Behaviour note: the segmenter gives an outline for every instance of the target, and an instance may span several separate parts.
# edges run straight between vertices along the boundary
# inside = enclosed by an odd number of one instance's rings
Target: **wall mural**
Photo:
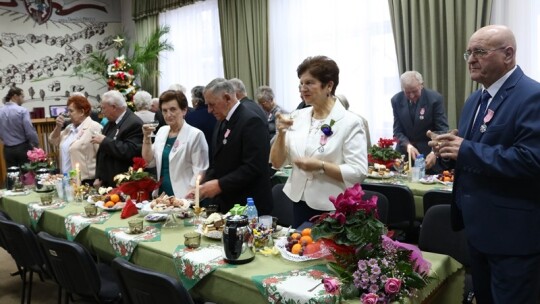
[[[67,97],[73,92],[83,92],[94,105],[98,104],[100,95],[108,90],[105,82],[74,76],[73,68],[87,59],[93,51],[102,51],[113,57],[116,52],[114,40],[122,29],[121,22],[120,1],[96,0],[55,1],[51,0],[0,1],[0,82],[1,98],[5,96],[9,87],[14,85],[25,90],[25,105],[31,112],[34,107],[44,107],[45,116],[49,116],[49,105],[65,105]]]

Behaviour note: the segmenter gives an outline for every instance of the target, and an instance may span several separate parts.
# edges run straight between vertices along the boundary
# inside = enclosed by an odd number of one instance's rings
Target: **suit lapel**
[[[230,142],[230,138],[229,138],[234,131],[235,127],[236,126],[239,119],[244,106],[240,104],[232,115],[230,119],[227,123],[227,125],[224,132],[227,133],[227,129],[231,131],[229,132],[228,136],[227,141]],[[214,155],[215,157],[222,149],[227,144],[224,144],[224,138],[218,138]],[[215,129],[216,137],[220,136],[219,131],[220,127],[219,125],[221,124],[217,124],[217,132]]]
[[[336,100],[336,102],[332,110],[328,116],[325,120],[323,124],[327,124],[330,125],[331,120],[334,120],[334,125],[340,120],[344,117],[346,110],[338,100]],[[326,145],[327,145],[332,142],[332,137],[336,135],[340,130],[339,130],[334,126],[333,128],[332,126],[333,134],[333,135],[327,138],[327,142]],[[311,151],[305,156],[312,156],[320,147],[320,143],[316,148]],[[318,131],[318,135],[322,135],[322,131]]]
[[[169,160],[172,160],[175,155],[182,149],[188,139],[188,127],[186,123],[184,121],[184,124],[181,129],[177,137],[169,154]]]

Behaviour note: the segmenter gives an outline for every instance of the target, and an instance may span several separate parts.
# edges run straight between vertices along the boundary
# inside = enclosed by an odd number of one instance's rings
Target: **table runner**
[[[227,264],[223,258],[223,247],[215,245],[210,245],[193,249],[188,248],[183,245],[179,245],[175,250],[173,254],[174,264],[179,277],[187,290],[191,289],[194,285],[207,275],[211,273],[218,268],[223,267],[234,267],[234,265]]]
[[[112,216],[107,212],[103,211],[93,218],[86,217],[84,213],[71,213],[66,216],[64,222],[66,231],[66,235],[68,240],[74,240],[78,233],[91,224],[102,224]]]
[[[153,242],[161,240],[161,227],[159,226],[148,225],[143,228],[143,232],[139,234],[129,234],[129,227],[111,227],[106,229],[105,231],[109,240],[109,241],[115,252],[116,256],[129,260],[133,252],[139,243],[140,242]]]
[[[327,303],[339,303],[339,296],[327,293],[321,281],[326,277],[339,279],[331,274],[329,270],[323,265],[317,265],[306,268],[293,270],[286,272],[275,274],[257,276],[251,277],[254,283],[269,303],[287,303],[304,304]]]
[[[61,209],[65,207],[66,203],[62,201],[58,202],[55,202],[50,205],[46,205],[46,206],[39,204],[41,203],[35,202],[29,203],[27,208],[29,213],[30,221],[31,224],[34,229],[36,228],[37,224],[45,210]]]

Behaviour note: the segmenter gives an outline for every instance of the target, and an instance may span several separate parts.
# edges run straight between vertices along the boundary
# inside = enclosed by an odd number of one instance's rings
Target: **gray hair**
[[[133,100],[137,110],[149,110],[152,104],[152,97],[149,92],[143,91],[139,91],[134,95]]]
[[[419,84],[423,84],[424,83],[422,75],[419,72],[415,71],[406,71],[400,76],[401,86],[404,87],[408,85],[415,84],[413,83],[418,82]]]
[[[234,87],[234,91],[240,93],[246,94],[246,89],[244,84],[243,81],[237,78],[234,78],[229,80],[233,87]]]
[[[102,98],[102,102],[112,105],[115,105],[121,108],[127,108],[127,103],[125,98],[123,94],[118,91],[114,90],[111,90],[103,94]]]
[[[185,95],[186,91],[186,88],[182,85],[178,83],[177,84],[173,84],[167,89],[169,90],[173,90],[182,91]]]
[[[255,95],[256,100],[258,101],[261,99],[268,101],[273,101],[274,99],[274,94],[272,89],[268,86],[260,86],[257,90],[257,91]]]
[[[225,92],[231,95],[235,95],[235,90],[233,85],[231,82],[224,78],[217,78],[213,80],[204,88],[204,93],[206,94],[207,92],[215,95],[216,94],[223,92]]]
[[[195,103],[193,105],[195,106],[206,103],[205,102],[204,95],[203,96],[204,87],[202,86],[194,86],[191,91],[193,103]]]

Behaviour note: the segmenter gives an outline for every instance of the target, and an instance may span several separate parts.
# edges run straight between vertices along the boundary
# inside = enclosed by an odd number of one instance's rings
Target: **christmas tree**
[[[134,105],[133,98],[139,86],[134,83],[135,76],[134,75],[134,71],[131,66],[130,62],[127,62],[124,55],[115,58],[112,63],[108,65],[107,72],[108,78],[107,83],[109,90],[116,90],[123,94],[126,99],[127,105],[132,111],[136,110]]]

